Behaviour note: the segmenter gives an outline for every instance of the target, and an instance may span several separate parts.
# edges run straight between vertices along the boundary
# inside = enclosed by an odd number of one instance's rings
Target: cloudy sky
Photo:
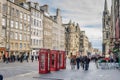
[[[48,4],[49,7],[49,11],[51,15],[54,15],[56,10],[56,8],[60,8],[61,10],[61,14],[63,18],[63,22],[68,24],[69,20],[72,20],[72,22],[79,23],[80,28],[81,30],[85,30],[86,31],[86,35],[87,35],[94,48],[97,48],[101,50],[102,48],[102,43],[101,45],[102,41],[102,15],[104,7],[104,1],[106,0],[34,0],[40,3],[40,5]],[[110,11],[111,5],[111,0],[107,0],[108,4],[108,8]]]

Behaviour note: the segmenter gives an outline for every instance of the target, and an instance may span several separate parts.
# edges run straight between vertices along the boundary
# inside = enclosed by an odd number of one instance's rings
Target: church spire
[[[107,4],[107,0],[105,0],[104,7],[104,11],[107,11],[108,9]]]

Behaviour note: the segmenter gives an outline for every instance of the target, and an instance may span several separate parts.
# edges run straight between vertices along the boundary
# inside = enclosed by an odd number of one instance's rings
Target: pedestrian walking
[[[84,71],[84,62],[85,56],[81,56],[80,60],[81,58],[81,66]]]
[[[89,68],[89,64],[90,60],[89,57],[85,56],[84,64],[85,68],[84,70],[88,70]]]
[[[98,65],[98,57],[95,57],[95,62],[97,70],[99,68]]]
[[[0,73],[0,80],[3,80],[3,77]]]
[[[80,66],[80,58],[79,55],[76,59],[77,67],[78,70]]]
[[[5,54],[3,54],[3,62],[7,61],[6,60]]]
[[[36,53],[35,58],[36,62],[38,59],[38,53]]]
[[[7,64],[9,60],[9,56],[7,51],[5,54],[5,60]]]
[[[24,58],[24,54],[22,53],[21,52],[20,61],[22,63]]]
[[[29,53],[27,53],[26,57],[27,63],[29,58]]]
[[[70,60],[71,69],[73,69],[71,70],[75,69],[76,61],[76,57],[74,56],[72,56]]]
[[[31,60],[33,63],[34,57],[34,55],[31,55]]]
[[[20,61],[20,56],[21,55],[17,54],[17,61]]]

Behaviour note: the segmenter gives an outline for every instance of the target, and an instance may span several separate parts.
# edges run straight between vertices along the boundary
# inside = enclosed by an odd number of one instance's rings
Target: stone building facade
[[[2,58],[3,53],[4,54],[6,50],[5,45],[5,38],[3,38],[2,33],[1,34],[2,28],[3,26],[1,25],[6,25],[2,23],[3,18],[2,20],[3,11],[2,13],[3,0],[0,0],[0,61]]]
[[[66,48],[65,48],[67,52],[68,55],[77,55],[75,54],[79,53],[80,49],[80,44],[79,46],[80,42],[80,28],[78,24],[76,26],[75,23],[72,23],[71,20],[68,24],[64,24],[66,30],[65,35],[66,33],[65,37],[66,41],[65,44]]]
[[[90,47],[89,43],[89,39],[88,38],[85,34],[85,31],[81,31],[80,36],[80,51],[83,56],[86,55],[88,55],[88,52],[90,52],[89,47]]]
[[[44,32],[43,37],[44,41],[43,42],[43,47],[46,48],[56,50],[65,50],[65,33],[64,35],[65,31],[65,30],[62,24],[62,18],[60,13],[60,9],[57,9],[56,11],[56,15],[55,16],[51,16],[48,12],[48,5],[45,5],[40,8],[43,9],[44,13],[43,22],[43,27],[44,31],[42,32]]]
[[[40,5],[37,3],[32,2],[28,2],[29,6],[30,6],[31,18],[31,54],[34,55],[38,55],[38,52],[40,48],[43,48],[43,13],[40,9]]]
[[[3,39],[5,39],[5,47],[7,51],[8,51],[10,55],[12,54],[16,54],[16,55],[20,53],[29,53],[30,51],[30,15],[29,6],[25,3],[20,4],[20,5],[15,3],[14,0],[4,0],[4,4],[2,5],[3,9],[2,7],[3,11],[2,9],[3,14],[2,17],[2,31],[1,31]]]
[[[60,9],[57,9],[56,11],[56,15],[55,16],[51,16],[53,20],[52,34],[53,35],[52,40],[52,49],[59,50],[65,50],[65,29],[63,25],[62,24],[62,20],[61,13]]]
[[[104,56],[108,56],[110,47],[110,40],[111,26],[111,19],[107,6],[107,0],[105,0],[104,8],[102,21],[103,25],[103,33],[102,31],[103,35],[103,39],[102,48],[103,46],[102,52]]]
[[[113,56],[119,58],[119,64],[120,62],[120,0],[112,0],[111,13],[111,34],[110,45],[111,55],[114,54]]]
[[[52,32],[53,22],[50,17],[47,11],[44,11],[43,20],[43,30],[44,28],[43,33],[43,48],[52,49]],[[44,6],[47,10],[47,5],[45,5]],[[45,9],[44,8],[44,10],[45,10]]]

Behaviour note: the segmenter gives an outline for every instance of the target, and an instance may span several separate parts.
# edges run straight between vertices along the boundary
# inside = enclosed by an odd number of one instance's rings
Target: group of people
[[[76,66],[78,70],[80,67],[81,66],[83,70],[88,70],[89,68],[90,58],[87,56],[78,56],[72,55],[70,58],[70,62],[71,68],[72,70],[75,69],[75,65]]]
[[[38,55],[33,55],[32,53],[31,57],[29,53],[21,53],[17,55],[13,54],[10,54],[9,57],[7,53],[5,54],[3,54],[2,59],[4,63],[7,62],[5,63],[13,62],[17,61],[22,63],[22,62],[26,60],[28,63],[30,58],[33,63],[34,60],[38,60]]]

